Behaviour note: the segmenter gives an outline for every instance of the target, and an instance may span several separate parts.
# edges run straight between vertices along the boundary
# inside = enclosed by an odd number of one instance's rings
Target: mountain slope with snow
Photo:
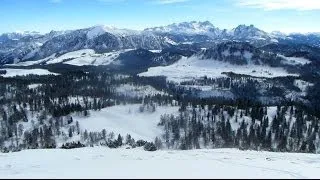
[[[107,26],[96,26],[83,29],[64,31],[59,32],[53,31],[43,35],[35,32],[19,33],[9,33],[0,35],[0,64],[10,64],[29,60],[34,61],[42,59],[54,54],[63,54],[84,49],[92,49],[100,53],[104,53],[126,49],[136,49],[140,48],[149,49],[162,49],[182,44],[192,44],[196,43],[205,46],[215,43],[234,40],[244,42],[248,42],[253,45],[259,47],[272,43],[293,44],[305,44],[317,47],[320,47],[320,37],[317,33],[307,34],[291,34],[287,35],[278,32],[268,33],[261,30],[251,25],[250,26],[242,25],[230,30],[220,29],[216,27],[208,21],[202,22],[191,21],[187,22],[177,23],[162,27],[148,28],[142,31],[123,29]]]
[[[208,35],[211,37],[217,37],[221,34],[221,30],[218,28],[214,27],[214,25],[208,21],[202,22],[190,21],[192,22],[188,22],[176,23],[166,26],[161,27],[149,28],[145,29],[144,31],[159,33],[164,33],[181,34],[185,34],[190,35],[199,34]]]

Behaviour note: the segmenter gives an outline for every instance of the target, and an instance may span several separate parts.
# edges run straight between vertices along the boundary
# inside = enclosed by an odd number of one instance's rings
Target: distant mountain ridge
[[[291,34],[287,35],[283,33],[279,32],[268,33],[253,26],[240,25],[232,30],[220,29],[208,21],[201,22],[193,21],[188,22],[176,23],[166,26],[150,28],[140,31],[126,29],[122,29],[106,26],[95,26],[83,29],[63,31],[52,31],[46,34],[42,34],[35,32],[11,33],[7,33],[0,35],[0,64],[9,64],[26,61],[32,61],[42,59],[50,56],[54,54],[62,54],[83,49],[92,49],[99,53],[102,53],[127,49],[138,49],[159,50],[178,45],[189,44],[196,44],[206,48],[218,43],[232,41],[247,42],[253,46],[260,47],[270,44],[276,43],[285,44],[302,44],[315,47],[320,47],[320,33],[298,34]]]

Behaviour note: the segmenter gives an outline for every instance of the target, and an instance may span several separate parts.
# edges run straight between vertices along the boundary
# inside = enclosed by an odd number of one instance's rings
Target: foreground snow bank
[[[87,148],[68,150],[62,150],[58,149],[50,150],[28,150],[16,153],[0,154],[0,178],[315,178],[319,177],[320,159],[318,155],[310,154],[298,154],[244,151],[232,149],[203,150],[181,151],[165,151],[147,152],[140,149],[134,149],[130,150],[122,149],[110,149],[102,147],[96,147],[92,148]]]

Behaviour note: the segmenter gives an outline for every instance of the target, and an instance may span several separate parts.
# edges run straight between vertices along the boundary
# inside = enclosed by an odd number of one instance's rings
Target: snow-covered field
[[[139,97],[150,96],[159,94],[160,95],[166,95],[166,93],[157,90],[151,86],[136,86],[129,84],[123,84],[116,88],[116,92],[123,95],[131,97]]]
[[[269,78],[274,77],[289,76],[287,75],[298,76],[295,74],[289,74],[285,69],[281,68],[276,68],[267,66],[249,65],[242,65],[244,66],[234,65],[230,64],[230,63],[212,60],[201,60],[195,57],[189,58],[183,58],[176,63],[168,66],[162,66],[149,68],[147,72],[141,73],[138,75],[143,76],[164,76],[168,77],[168,80],[171,81],[180,82],[194,79],[195,78],[199,78],[205,76],[212,78],[219,77],[225,77],[227,76],[221,73],[226,72],[233,72],[238,74],[242,74],[249,75],[257,77],[265,77]]]
[[[13,69],[5,68],[7,69],[3,69],[1,70],[5,70],[8,72],[5,74],[0,76],[7,77],[22,76],[31,74],[38,75],[50,75],[48,74],[55,75],[59,75],[55,73],[53,73],[45,69]]]
[[[81,129],[86,129],[89,131],[101,132],[104,128],[108,132],[113,132],[116,134],[120,134],[124,136],[130,134],[133,138],[137,140],[141,139],[149,141],[153,141],[156,137],[162,135],[162,130],[157,125],[160,121],[161,115],[166,114],[177,114],[179,107],[163,106],[157,107],[155,112],[150,112],[146,111],[142,113],[139,110],[140,105],[136,104],[131,105],[120,105],[107,108],[103,109],[100,111],[90,111],[90,117],[86,117],[73,115],[74,120],[79,122]]]
[[[298,154],[282,153],[243,151],[232,149],[201,150],[181,151],[165,151],[147,152],[140,149],[111,149],[104,147],[94,147],[92,148],[87,148],[67,150],[56,149],[52,150],[27,150],[15,153],[0,154],[0,178],[239,178],[274,178],[293,178],[297,179],[302,178],[319,178],[320,160],[319,155],[311,154]]]
[[[311,63],[311,61],[305,58],[299,57],[288,57],[281,55],[278,56],[281,57],[286,60],[282,62],[285,64],[296,65],[303,65]]]

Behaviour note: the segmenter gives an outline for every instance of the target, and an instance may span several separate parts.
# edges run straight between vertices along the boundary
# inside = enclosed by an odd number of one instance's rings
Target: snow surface
[[[125,29],[120,29],[113,26],[110,26],[100,25],[98,26],[92,27],[87,33],[87,38],[89,39],[93,39],[97,37],[106,33],[108,33],[120,36],[125,36],[137,34],[140,32],[138,31],[131,30]]]
[[[161,115],[166,114],[178,114],[178,107],[164,106],[160,106],[156,107],[156,111],[152,113],[153,112],[146,112],[140,113],[138,108],[142,105],[136,104],[131,105],[120,105],[107,108],[103,109],[100,111],[90,111],[90,117],[86,117],[74,115],[72,116],[74,120],[79,122],[81,129],[86,129],[89,131],[101,132],[104,128],[108,132],[113,132],[117,135],[118,134],[124,135],[130,134],[133,138],[137,140],[141,139],[149,141],[153,141],[156,137],[161,135],[162,131],[161,127],[156,126],[160,121]]]
[[[249,64],[250,65],[233,65],[227,62],[218,61],[214,60],[201,60],[196,57],[187,58],[183,57],[182,59],[172,65],[166,66],[153,67],[149,68],[147,72],[141,73],[138,75],[143,76],[167,76],[169,81],[180,82],[202,77],[206,76],[210,78],[223,77],[227,76],[221,73],[225,72],[233,72],[239,74],[250,75],[256,77],[264,77],[268,78],[286,76],[299,76],[296,74],[289,74],[285,69],[266,66]]]
[[[74,59],[63,63],[73,65],[79,66],[90,65],[98,66],[101,65],[108,65],[112,63],[115,59],[119,57],[120,54],[129,51],[133,49],[125,49],[127,50],[116,51],[108,53],[100,54],[88,54],[84,56],[78,58],[74,58]]]
[[[56,54],[52,54],[52,55],[43,59],[38,60],[34,61],[28,61],[20,62],[13,64],[7,64],[4,66],[28,66],[35,65],[39,64],[44,63],[53,59],[54,59]]]
[[[167,37],[165,37],[165,41],[170,44],[175,45],[177,45],[177,43],[169,38]]]
[[[44,59],[36,61],[32,61],[20,63],[16,64],[19,65],[25,66],[43,63],[50,64],[62,63],[67,64],[79,66],[90,65],[98,66],[101,65],[108,65],[113,62],[116,58],[118,58],[120,54],[129,51],[133,49],[128,49],[117,51],[106,53],[101,54],[97,54],[93,49],[82,49],[84,50],[80,50],[67,53],[62,55],[58,57],[55,57],[55,54],[52,55]]]
[[[6,68],[1,70],[5,70],[8,72],[5,74],[0,76],[6,77],[23,76],[31,74],[38,75],[58,75],[57,73],[53,73],[45,69],[12,69]]]
[[[91,49],[85,49],[81,50],[70,52],[58,57],[59,58],[56,58],[45,63],[50,64],[60,63],[66,60],[68,60],[77,58],[86,57],[84,56],[95,54],[95,51]]]
[[[29,66],[43,63],[46,64],[52,64],[61,63],[73,65],[78,66],[92,65],[95,66],[104,65],[108,65],[113,62],[116,58],[118,58],[120,54],[134,49],[128,49],[117,51],[110,52],[108,53],[98,54],[92,49],[82,49],[84,50],[72,51],[74,52],[69,52],[58,57],[54,54],[50,56],[40,60],[34,61],[29,61],[21,62],[14,64],[9,64],[5,66]]]
[[[242,151],[234,149],[199,150],[181,151],[166,151],[146,152],[139,148],[133,149],[110,149],[106,147],[93,147],[91,148],[86,148],[67,150],[58,149],[46,150],[27,150],[14,153],[0,154],[0,178],[104,178],[203,178],[236,178],[240,179],[245,178],[293,178],[297,179],[304,178],[319,178],[320,159],[319,155],[311,154],[297,154],[249,151]]]
[[[278,56],[281,57],[286,60],[281,62],[285,63],[283,64],[298,65],[303,65],[311,63],[311,61],[305,58],[299,57],[288,57],[281,55]]]
[[[28,85],[29,90],[30,89],[34,89],[37,88],[43,84],[36,83],[38,84],[32,84]]]
[[[294,85],[298,87],[302,92],[306,92],[309,86],[310,87],[314,85],[315,84],[311,83],[307,82],[308,81],[299,80],[295,80],[294,83]]]
[[[166,26],[152,28],[148,28],[144,30],[147,32],[154,32],[180,34],[186,34],[190,35],[199,34],[206,34],[211,36],[215,36],[217,34],[221,32],[218,28],[216,28],[209,22],[199,22],[194,21],[190,22],[176,23]]]
[[[154,88],[153,87],[149,85],[145,86],[136,86],[129,84],[122,84],[116,88],[116,92],[123,95],[131,97],[141,97],[158,95],[166,95],[166,93],[164,92],[159,91]]]
[[[161,53],[163,51],[161,50],[149,50],[150,52],[155,53]]]

